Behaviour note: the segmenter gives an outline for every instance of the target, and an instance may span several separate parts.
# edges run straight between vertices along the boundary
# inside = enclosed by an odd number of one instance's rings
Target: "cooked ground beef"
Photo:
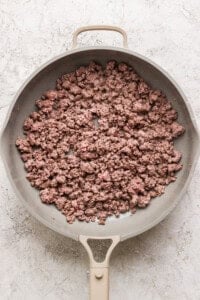
[[[72,223],[76,220],[89,222],[98,219],[99,224],[104,224],[107,217],[113,215],[117,216],[128,211],[135,213],[137,207],[143,208],[147,206],[152,198],[164,193],[165,186],[176,180],[175,173],[183,167],[180,163],[181,153],[174,148],[173,140],[185,132],[183,126],[177,123],[177,112],[173,109],[171,104],[160,90],[153,90],[128,64],[109,61],[105,68],[93,62],[86,67],[80,67],[76,71],[62,76],[57,80],[55,90],[50,90],[46,92],[36,101],[37,111],[32,112],[24,123],[24,137],[17,138],[16,145],[21,154],[27,174],[28,179],[33,187],[40,190],[40,197],[42,202],[55,205],[65,215],[68,222]]]

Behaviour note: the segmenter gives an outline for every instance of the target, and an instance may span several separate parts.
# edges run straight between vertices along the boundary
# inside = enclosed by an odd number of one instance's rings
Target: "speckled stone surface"
[[[43,63],[54,56],[63,52],[71,46],[72,33],[78,26],[93,24],[121,25],[128,33],[130,49],[141,53],[152,59],[170,73],[183,89],[192,106],[200,127],[200,102],[199,98],[200,84],[200,0],[162,0],[124,0],[114,1],[98,0],[77,1],[57,0],[0,0],[0,125],[2,126],[10,103],[14,95],[27,76]],[[200,250],[200,164],[198,163],[190,187],[181,202],[171,215],[158,226],[142,235],[119,244],[113,253],[111,261],[110,278],[110,299],[115,300],[127,299],[146,300],[184,299],[193,300],[200,299],[200,260],[199,256]],[[28,214],[16,198],[6,176],[2,163],[0,163],[0,299],[28,299],[32,300],[51,299],[83,300],[88,298],[88,261],[86,252],[79,243],[56,234],[42,225]],[[121,45],[121,39],[117,33],[93,33],[83,34],[80,38],[80,45],[102,44]]]

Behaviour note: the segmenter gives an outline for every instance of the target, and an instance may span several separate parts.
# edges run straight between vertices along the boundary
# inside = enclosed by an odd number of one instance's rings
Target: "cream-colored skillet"
[[[103,300],[108,299],[109,295],[108,282],[108,275],[109,259],[112,251],[117,244],[121,241],[137,235],[153,227],[166,217],[174,208],[178,201],[183,195],[192,176],[192,172],[197,161],[199,150],[199,136],[195,120],[189,104],[186,98],[181,90],[172,78],[162,69],[157,65],[148,59],[132,51],[127,49],[127,37],[125,32],[121,28],[110,26],[89,26],[78,29],[73,36],[73,49],[50,60],[31,75],[20,89],[14,99],[5,122],[1,138],[1,153],[4,161],[8,176],[18,197],[24,204],[30,213],[48,227],[65,236],[78,240],[83,244],[89,255],[90,261],[90,299],[95,300]],[[172,102],[173,106],[178,112],[178,120],[186,129],[185,134],[176,141],[176,148],[183,153],[183,168],[178,174],[177,181],[167,187],[165,194],[152,200],[151,204],[145,209],[140,209],[133,215],[127,213],[119,218],[111,218],[107,220],[106,225],[101,226],[96,223],[85,223],[77,221],[71,225],[67,223],[64,216],[53,206],[48,206],[41,203],[38,195],[38,191],[31,187],[25,176],[26,176],[24,168],[18,152],[15,146],[15,141],[17,137],[23,134],[22,124],[25,118],[34,110],[35,100],[46,90],[54,88],[56,79],[63,73],[74,71],[78,67],[82,65],[87,65],[92,59],[103,65],[111,59],[120,62],[125,62],[132,66],[151,86],[162,90]],[[91,47],[76,49],[78,35],[82,32],[91,30],[107,30],[116,31],[123,35],[123,48],[111,47]],[[88,243],[89,239],[101,240],[110,239],[112,242],[103,262],[97,262],[94,258],[91,248]]]

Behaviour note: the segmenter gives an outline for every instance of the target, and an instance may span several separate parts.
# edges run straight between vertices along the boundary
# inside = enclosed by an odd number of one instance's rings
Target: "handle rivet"
[[[101,271],[96,271],[95,276],[97,279],[101,279],[103,276],[103,272]]]

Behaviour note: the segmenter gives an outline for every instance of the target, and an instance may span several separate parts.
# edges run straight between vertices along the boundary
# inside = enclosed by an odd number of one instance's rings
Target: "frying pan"
[[[37,70],[29,77],[17,93],[11,106],[6,119],[1,137],[1,152],[5,165],[8,176],[18,197],[24,204],[31,214],[48,227],[63,235],[80,241],[88,252],[90,260],[90,300],[108,299],[109,295],[108,273],[109,259],[112,251],[119,242],[139,234],[153,227],[166,217],[174,208],[178,201],[183,195],[191,178],[199,153],[199,136],[193,113],[187,100],[182,91],[171,77],[162,68],[143,56],[127,49],[127,35],[121,28],[109,26],[90,26],[80,28],[73,34],[73,49],[52,59]],[[178,120],[186,129],[186,133],[175,142],[175,147],[183,153],[183,168],[178,174],[176,182],[168,186],[165,193],[160,197],[155,198],[146,209],[139,209],[135,215],[128,213],[125,214],[118,219],[112,217],[107,220],[106,225],[101,226],[96,223],[85,223],[77,221],[71,225],[67,223],[65,217],[53,206],[43,205],[39,198],[38,191],[32,187],[26,180],[24,167],[18,152],[15,146],[15,141],[18,136],[23,135],[22,125],[24,120],[35,108],[35,99],[39,98],[44,91],[50,89],[54,88],[56,79],[64,73],[73,71],[81,65],[87,65],[92,60],[103,65],[110,59],[120,62],[125,62],[132,66],[153,88],[161,89],[171,101],[173,106],[178,112]],[[76,49],[78,35],[82,32],[90,30],[109,30],[119,32],[123,38],[123,48],[113,47],[91,47]],[[93,252],[88,242],[90,240],[97,240],[101,241],[111,239],[111,243],[103,262],[99,262],[94,259]]]

